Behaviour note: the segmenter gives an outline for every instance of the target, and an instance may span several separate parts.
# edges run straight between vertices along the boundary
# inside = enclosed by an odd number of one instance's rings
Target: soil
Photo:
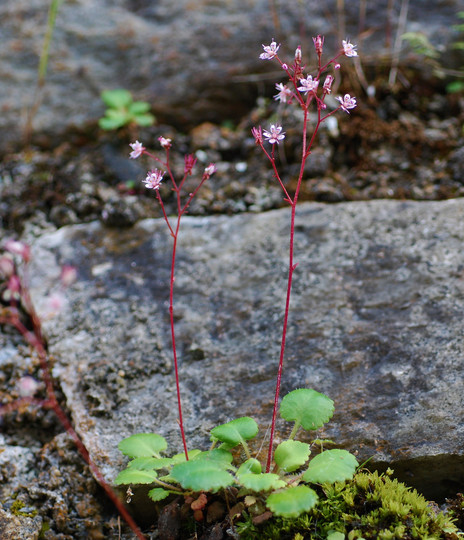
[[[283,196],[269,165],[251,135],[251,126],[281,123],[286,131],[286,140],[278,149],[282,174],[290,191],[294,189],[299,170],[300,141],[299,130],[301,116],[296,108],[278,106],[271,98],[262,99],[247,116],[234,123],[227,121],[220,125],[205,123],[194,126],[170,126],[158,124],[151,128],[125,128],[115,132],[103,132],[94,125],[70,130],[58,138],[48,134],[35,134],[32,145],[26,148],[19,147],[0,157],[0,239],[10,237],[30,239],[44,231],[70,224],[100,220],[109,227],[130,227],[139,219],[162,216],[152,191],[144,189],[141,181],[153,163],[147,159],[129,160],[129,144],[137,139],[164,160],[164,155],[157,140],[160,135],[173,140],[172,156],[173,170],[182,172],[185,153],[195,153],[200,169],[214,161],[219,169],[191,205],[189,214],[259,212],[284,206]],[[464,196],[464,96],[445,93],[442,81],[425,80],[416,75],[404,86],[392,91],[378,84],[375,96],[358,98],[358,107],[351,114],[337,113],[337,123],[324,124],[305,170],[300,199],[332,203],[379,198],[437,200]],[[49,539],[105,538],[132,537],[104,496],[51,412],[22,410],[9,414],[2,419],[2,433],[6,444],[29,448],[35,454],[31,486],[18,486],[14,499],[21,502],[23,516],[34,518],[37,509],[47,525],[42,537]],[[149,538],[167,538],[172,517],[166,509],[160,524],[160,537],[154,528],[155,514],[146,524],[145,532]],[[25,372],[19,367],[2,376],[6,392],[2,391],[2,402],[11,400],[15,379]],[[195,538],[222,538],[222,524],[204,527],[204,533]],[[173,200],[168,186],[163,186],[161,193],[169,211]],[[8,480],[8,469],[2,466],[0,473]],[[29,365],[27,371],[33,373],[37,366]],[[4,487],[2,501],[9,495]],[[11,510],[11,500],[3,508]],[[192,176],[192,188],[197,184]]]

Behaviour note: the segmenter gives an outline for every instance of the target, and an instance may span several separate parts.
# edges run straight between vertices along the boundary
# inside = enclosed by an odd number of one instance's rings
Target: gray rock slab
[[[463,480],[464,252],[464,199],[437,202],[405,202],[381,200],[330,205],[307,203],[298,206],[295,234],[296,261],[282,393],[306,386],[328,394],[335,401],[336,413],[323,434],[359,455],[360,462],[372,456],[373,463],[388,463],[406,471],[415,460],[427,475],[431,467],[458,482]],[[72,263],[79,269],[79,280],[69,292],[69,306],[46,326],[51,352],[56,360],[54,372],[60,380],[78,432],[110,481],[124,462],[116,447],[120,439],[137,432],[157,432],[167,437],[172,452],[181,451],[170,345],[168,303],[171,239],[163,220],[144,220],[127,230],[106,229],[99,223],[65,227],[41,237],[33,246],[36,265],[33,274],[33,294],[37,301],[52,289],[61,264]],[[206,446],[210,428],[240,415],[254,416],[264,433],[269,426],[279,353],[288,260],[289,209],[259,214],[184,218],[179,242],[174,307],[186,430],[190,447]],[[290,427],[279,421],[278,432],[284,436]]]
[[[273,2],[266,0],[156,0],[75,0],[60,3],[51,44],[42,104],[35,119],[34,128],[40,133],[63,134],[68,127],[97,121],[105,111],[99,97],[102,90],[122,87],[132,91],[137,99],[147,100],[160,118],[179,123],[187,122],[236,120],[253,101],[265,80],[278,81],[281,72],[276,66],[258,59],[262,43],[268,44],[273,37],[283,44],[286,53],[291,55],[300,42],[305,53],[314,56],[311,35],[326,34],[327,54],[333,54],[342,37],[356,38],[359,24],[359,5],[346,2],[339,29],[335,26],[337,1]],[[32,105],[39,59],[46,30],[50,0],[3,0],[0,5],[0,34],[2,41],[0,52],[0,148],[20,138],[27,108]],[[459,59],[448,45],[457,36],[448,30],[458,21],[456,14],[462,7],[462,0],[435,1],[409,2],[407,31],[422,31],[444,55],[442,62],[460,67]],[[376,64],[375,55],[389,53],[384,50],[391,24],[395,32],[400,6],[395,4],[389,23],[388,0],[383,0],[367,6],[364,65]],[[406,59],[409,49],[405,46],[403,51]],[[326,14],[334,14],[333,20]]]

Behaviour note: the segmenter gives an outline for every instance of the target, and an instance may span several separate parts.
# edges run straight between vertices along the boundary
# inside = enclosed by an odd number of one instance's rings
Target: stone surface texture
[[[161,121],[174,121],[179,124],[209,120],[234,121],[252,104],[268,78],[273,84],[279,72],[275,64],[258,60],[262,43],[269,43],[273,37],[283,44],[281,51],[290,56],[301,41],[304,53],[313,55],[312,35],[325,34],[327,54],[334,53],[342,38],[358,36],[359,6],[346,1],[342,21],[337,26],[336,1],[274,2],[267,0],[175,0],[74,0],[60,3],[51,46],[42,103],[33,125],[39,133],[61,134],[70,126],[82,127],[89,122],[95,123],[105,110],[99,96],[104,89],[127,88],[138,99],[147,100]],[[20,139],[27,109],[33,103],[39,58],[47,25],[48,0],[4,0],[0,6],[0,35],[2,39],[0,54],[0,131],[0,149]],[[447,45],[456,36],[448,29],[457,22],[460,0],[410,2],[406,31],[422,31],[443,55],[441,62],[459,65],[456,55]],[[366,67],[378,62],[378,54],[389,54],[384,49],[388,33],[387,0],[367,4],[363,63]],[[391,19],[391,26],[395,32],[400,7],[395,5]],[[401,53],[407,58],[408,50],[405,45]],[[264,74],[274,71],[270,78]],[[335,15],[331,21],[327,13]]]
[[[409,484],[434,469],[434,480],[443,479],[443,490],[464,480],[463,461],[464,426],[462,422],[463,399],[464,233],[462,226],[464,199],[437,202],[376,201],[333,205],[306,203],[298,207],[296,226],[296,260],[282,392],[310,386],[335,400],[336,414],[323,434],[359,456],[360,461],[372,457],[373,464],[387,463],[410,475]],[[116,446],[121,439],[136,432],[157,432],[167,437],[172,452],[180,451],[168,311],[168,293],[171,240],[163,220],[145,220],[124,231],[106,229],[99,223],[71,226],[44,235],[34,243],[33,293],[37,302],[53,289],[61,264],[72,264],[79,268],[79,280],[68,293],[69,306],[46,326],[50,350],[55,360],[54,373],[59,379],[78,431],[109,481],[125,463]],[[206,446],[210,428],[243,414],[256,418],[263,434],[269,425],[279,353],[288,257],[289,209],[261,213],[184,219],[179,242],[174,307],[186,430],[190,447]],[[285,434],[288,427],[280,420],[277,433]]]

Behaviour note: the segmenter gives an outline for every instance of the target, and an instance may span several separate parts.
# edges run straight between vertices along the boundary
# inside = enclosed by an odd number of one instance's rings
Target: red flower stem
[[[177,355],[176,344],[173,308],[173,293],[175,277],[175,268],[177,244],[178,235],[182,213],[178,214],[176,229],[173,235],[173,242],[171,264],[170,286],[169,305],[170,321],[172,345],[174,366],[176,387],[179,420],[178,421],[180,430],[186,459],[188,462],[188,452],[184,429],[182,410],[181,396],[180,392],[179,375]],[[180,198],[179,193],[177,190],[178,200],[178,205],[180,205]]]
[[[314,141],[321,122],[320,109],[318,106],[318,120],[308,145],[307,141],[308,108],[311,101],[310,98],[303,108],[304,113],[303,128],[302,155],[298,180],[293,199],[287,195],[287,200],[291,206],[291,217],[289,247],[289,266],[286,297],[284,318],[283,323],[280,354],[277,376],[270,436],[266,467],[266,472],[270,472],[273,455],[273,450],[275,427],[279,400],[285,350],[292,285],[294,269],[298,266],[294,262],[294,243],[295,223],[296,207],[300,190],[306,161],[310,154],[310,150]],[[276,169],[274,159],[274,154],[272,154],[271,161],[276,176],[281,184],[282,183]],[[287,194],[286,190],[283,191]]]
[[[166,161],[164,165],[172,182],[173,189],[176,193],[177,207],[177,223],[174,231],[167,216],[162,198],[158,190],[157,197],[161,207],[164,219],[170,231],[173,241],[171,260],[170,289],[169,298],[169,306],[171,337],[175,377],[177,401],[178,413],[178,421],[186,460],[188,461],[188,449],[185,434],[182,409],[182,404],[180,388],[178,361],[175,332],[173,298],[174,294],[175,268],[177,248],[177,244],[180,227],[181,218],[187,210],[192,200],[204,182],[210,176],[205,174],[196,188],[192,193],[191,192],[183,207],[181,201],[181,189],[190,173],[186,171],[179,184],[177,184],[169,164],[169,149],[166,149]]]
[[[37,353],[48,398],[46,400],[20,399],[14,404],[9,404],[0,408],[0,415],[9,411],[27,401],[38,404],[44,408],[51,408],[72,440],[81,456],[88,465],[94,477],[105,492],[123,518],[139,540],[146,540],[144,536],[116,493],[106,481],[98,467],[92,459],[86,447],[75,430],[66,414],[57,401],[43,339],[40,321],[34,310],[28,293],[23,289],[23,297],[30,313],[33,325],[33,332],[29,331],[20,320],[16,311],[12,317],[0,317],[0,324],[9,324],[17,329],[22,334],[24,338]]]

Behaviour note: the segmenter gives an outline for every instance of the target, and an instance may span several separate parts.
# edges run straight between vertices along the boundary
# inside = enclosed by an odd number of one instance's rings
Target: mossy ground
[[[280,540],[327,539],[334,532],[343,533],[338,538],[374,540],[407,540],[411,539],[430,540],[454,540],[462,536],[450,517],[440,512],[420,494],[394,479],[389,474],[381,475],[376,472],[360,472],[350,482],[320,487],[320,499],[318,505],[309,513],[292,520],[274,518],[258,526],[250,515],[236,525],[239,536],[245,540],[271,539]]]

